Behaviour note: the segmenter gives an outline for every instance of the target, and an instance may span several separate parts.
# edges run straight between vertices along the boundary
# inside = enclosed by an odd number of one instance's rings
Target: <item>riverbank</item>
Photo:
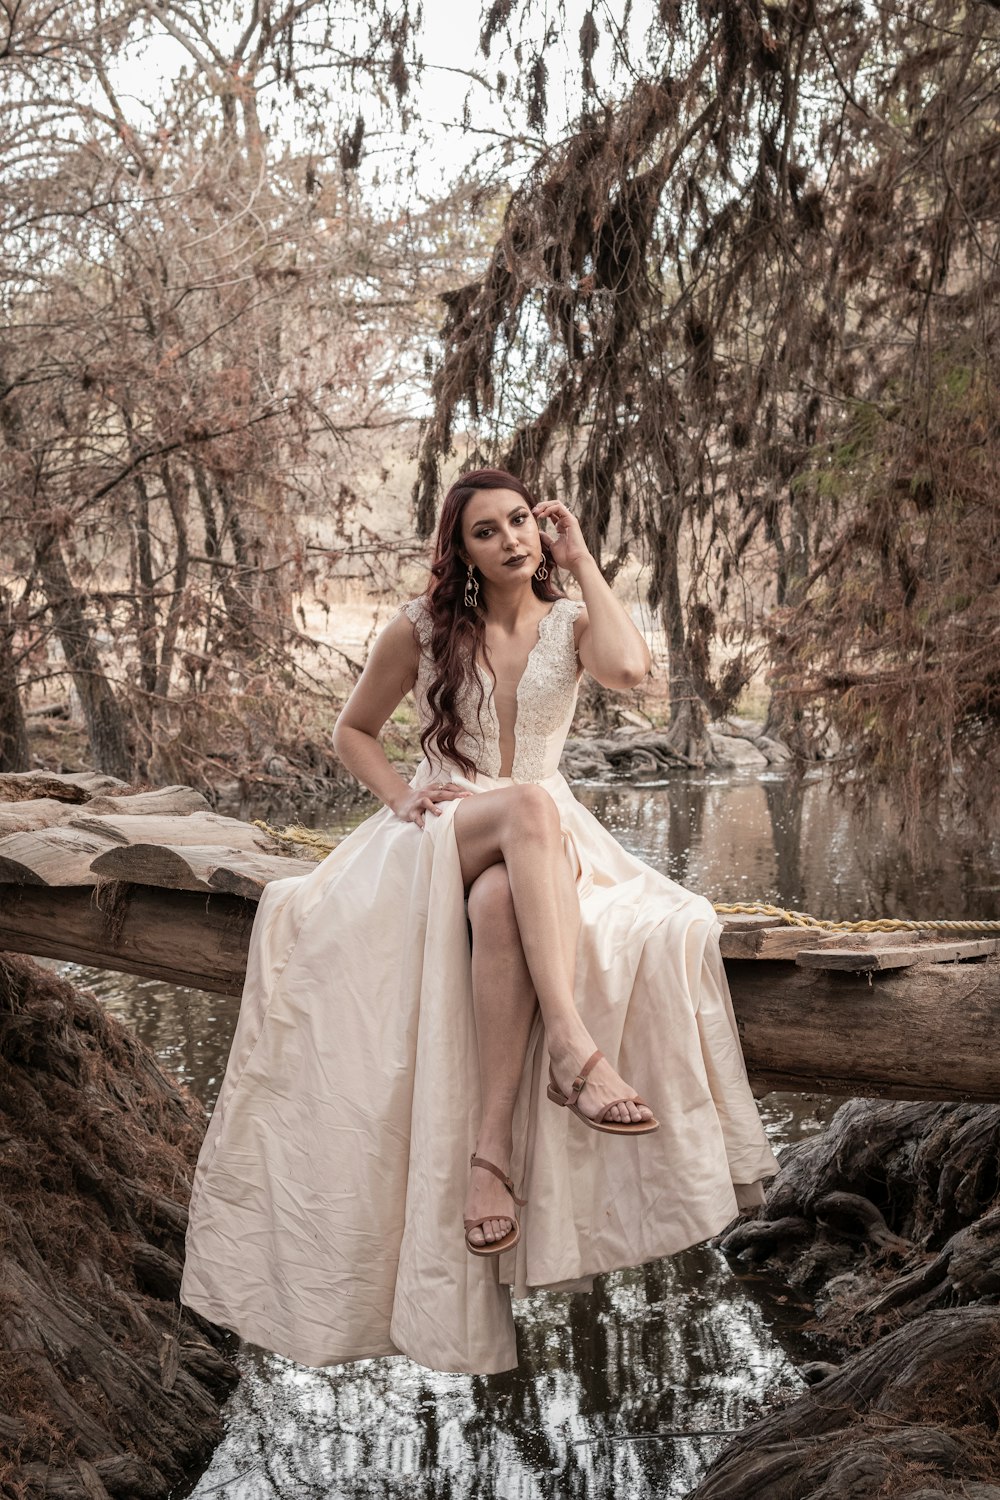
[[[221,1435],[220,1408],[238,1379],[221,1332],[181,1308],[178,1299],[191,1175],[207,1119],[203,1105],[163,1073],[149,1050],[90,994],[26,958],[4,954],[0,967],[0,1409],[0,1494],[49,1500],[165,1500],[191,1467],[205,1461]]]
[[[948,1495],[1000,1500],[1000,1435],[1000,1106],[853,1101],[841,1107],[821,1136],[784,1151],[764,1209],[733,1227],[719,1242],[738,1265],[782,1278],[816,1308],[813,1326],[839,1354],[803,1368],[811,1389],[775,1414],[748,1428],[715,1463],[690,1500],[742,1500],[760,1494],[771,1500],[821,1500],[851,1494],[894,1500],[935,1500]]]

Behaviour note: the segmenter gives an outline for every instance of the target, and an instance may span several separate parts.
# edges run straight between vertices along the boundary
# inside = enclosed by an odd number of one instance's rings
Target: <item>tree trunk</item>
[[[30,769],[30,755],[26,725],[19,693],[14,652],[14,633],[12,615],[12,600],[9,591],[0,584],[0,772],[21,771]]]
[[[82,706],[91,752],[95,763],[101,770],[128,780],[132,777],[133,769],[126,723],[121,707],[101,666],[98,649],[79,593],[72,581],[55,532],[47,527],[40,532],[35,549],[36,562],[60,643]]]
[[[678,562],[680,516],[676,512],[668,518],[666,529],[660,539],[661,555],[657,572],[661,596],[661,611],[667,642],[669,666],[669,717],[667,732],[670,742],[691,761],[703,764],[709,752],[703,704],[697,690],[686,638],[685,617]]]

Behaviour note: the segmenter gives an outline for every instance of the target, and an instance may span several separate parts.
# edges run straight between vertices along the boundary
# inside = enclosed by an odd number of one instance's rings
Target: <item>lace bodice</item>
[[[583,605],[568,599],[558,599],[539,623],[538,638],[528,657],[516,694],[517,711],[514,727],[514,755],[510,778],[516,782],[539,782],[557,772],[560,756],[575,710],[580,668],[575,646],[574,623]],[[494,702],[493,679],[485,666],[479,665],[485,695],[480,711],[476,689],[466,686],[459,701],[465,731],[459,746],[483,775],[497,778],[501,767],[500,727]],[[413,623],[422,651],[414,690],[421,730],[431,718],[425,697],[435,674],[429,647],[430,620],[423,599],[415,599],[403,607],[403,612]]]

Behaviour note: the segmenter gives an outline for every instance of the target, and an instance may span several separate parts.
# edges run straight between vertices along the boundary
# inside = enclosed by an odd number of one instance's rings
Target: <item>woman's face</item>
[[[542,558],[538,526],[528,503],[513,490],[482,490],[476,492],[465,506],[461,519],[463,559],[472,563],[486,581],[500,587],[512,586],[530,579]]]

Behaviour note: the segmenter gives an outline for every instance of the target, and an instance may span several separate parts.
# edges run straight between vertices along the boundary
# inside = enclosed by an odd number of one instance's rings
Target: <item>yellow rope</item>
[[[254,820],[253,826],[260,829],[276,840],[302,846],[318,862],[327,856],[336,846],[336,841],[300,824],[287,825],[284,829],[278,829],[263,820]]]
[[[762,903],[715,903],[716,912],[722,914],[756,914],[779,918],[788,925],[835,931],[867,933],[872,932],[904,932],[937,931],[959,933],[1000,933],[1000,920],[945,920],[869,919],[850,922],[821,919],[808,914]]]
[[[821,919],[808,914],[763,903],[715,903],[716,912],[723,915],[763,915],[778,919],[788,925],[834,931],[865,933],[878,932],[912,932],[929,931],[959,933],[1000,933],[1000,920],[943,920],[869,919],[850,922]],[[318,862],[336,847],[336,840],[296,823],[279,830],[262,820],[255,820],[254,825],[279,841],[300,846]]]

